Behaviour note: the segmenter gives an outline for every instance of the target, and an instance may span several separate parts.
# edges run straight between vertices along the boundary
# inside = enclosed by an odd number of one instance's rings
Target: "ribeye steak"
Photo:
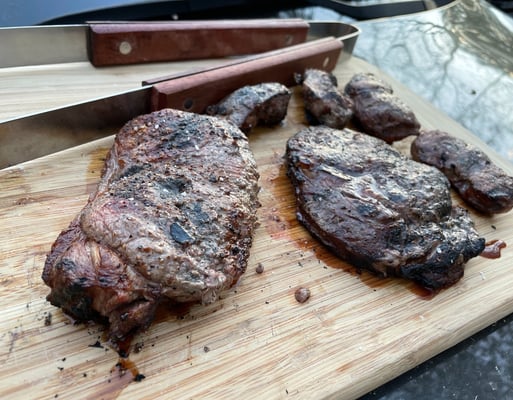
[[[463,208],[452,206],[448,179],[435,168],[414,161],[404,156],[380,139],[348,129],[338,130],[319,126],[304,129],[289,139],[286,152],[289,176],[295,188],[297,201],[297,216],[310,232],[339,256],[356,267],[366,269],[383,276],[398,276],[412,280],[427,288],[434,290],[454,284],[463,276],[463,265],[471,258],[480,254],[484,247],[484,239],[479,236],[469,215]]]

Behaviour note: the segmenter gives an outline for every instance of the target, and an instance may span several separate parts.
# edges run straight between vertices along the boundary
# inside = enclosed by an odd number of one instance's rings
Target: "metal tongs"
[[[350,52],[359,33],[356,28],[340,23],[307,23],[311,40],[302,43],[248,56],[231,59],[223,64],[199,70],[188,71],[171,76],[159,77],[144,81],[142,87],[117,94],[13,119],[0,123],[0,169],[115,133],[125,123],[136,116],[167,107],[202,113],[208,105],[214,104],[234,90],[242,86],[264,82],[271,80],[290,86],[295,85],[294,74],[301,73],[307,68],[317,68],[329,71],[334,69],[347,42]],[[319,39],[312,39],[317,35],[334,32],[338,28],[348,31],[347,35],[338,37],[330,36]],[[39,146],[44,141],[45,147]]]

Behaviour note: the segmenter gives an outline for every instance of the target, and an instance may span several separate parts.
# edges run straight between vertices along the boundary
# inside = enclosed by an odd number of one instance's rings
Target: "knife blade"
[[[94,66],[121,65],[150,62],[215,58],[263,52],[305,42],[310,24],[301,19],[248,19],[242,20],[140,22],[92,22],[80,25],[33,26],[0,28],[0,67],[10,67],[84,61],[89,60]]]
[[[166,80],[114,95],[9,120],[0,124],[0,169],[99,138],[113,134],[119,130],[124,123],[138,115],[167,107],[201,113],[209,105],[217,102],[234,90],[244,85],[265,82],[270,80],[290,86],[294,84],[294,73],[303,72],[305,68],[318,68],[330,71],[334,69],[341,53],[343,42],[333,37],[327,37],[245,58],[234,60],[219,66],[184,73]]]

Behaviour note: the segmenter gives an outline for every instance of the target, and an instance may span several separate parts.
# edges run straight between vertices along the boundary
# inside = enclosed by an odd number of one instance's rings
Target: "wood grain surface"
[[[49,291],[40,278],[45,257],[53,241],[83,206],[97,183],[112,136],[0,171],[0,293],[1,301],[0,340],[0,398],[7,399],[211,399],[254,398],[271,399],[356,398],[455,344],[513,311],[513,213],[488,218],[472,212],[478,230],[487,240],[502,239],[509,245],[498,259],[475,258],[468,263],[463,280],[433,297],[426,297],[412,284],[401,280],[381,279],[356,271],[324,249],[295,219],[295,204],[283,161],[286,140],[305,124],[301,99],[296,89],[284,124],[274,129],[258,129],[249,135],[261,175],[259,221],[247,272],[238,285],[225,293],[215,305],[159,311],[154,325],[134,338],[129,358],[123,361],[106,343],[101,325],[74,323],[44,299]],[[113,92],[155,75],[164,75],[199,63],[175,63],[94,70],[88,63],[0,70],[0,82],[7,82],[0,90],[0,119],[68,101],[84,100],[93,93]],[[513,166],[500,158],[472,134],[369,64],[353,57],[339,64],[335,72],[342,86],[355,72],[374,71],[389,81],[403,100],[413,107],[423,126],[444,129],[485,149],[502,167],[512,173]],[[311,298],[300,305],[293,294],[299,286],[311,290]],[[406,151],[407,141],[398,145]]]

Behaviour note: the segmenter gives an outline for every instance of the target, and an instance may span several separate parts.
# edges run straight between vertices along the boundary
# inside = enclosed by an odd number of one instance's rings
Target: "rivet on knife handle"
[[[286,48],[279,51],[273,51],[269,57],[261,57],[248,61],[210,70],[192,75],[155,84],[152,88],[151,109],[156,110],[169,107],[195,112],[202,113],[208,106],[217,102],[236,89],[245,85],[255,84],[263,82],[279,82],[289,86],[294,85],[294,73],[301,73],[307,68],[317,68],[329,71],[334,70],[343,46],[342,42],[334,38],[325,38]]]
[[[304,42],[307,36],[309,25],[302,19],[270,19],[267,20],[187,21],[116,23],[90,23],[89,28],[89,57],[92,64],[96,66],[121,65],[150,62],[195,59],[214,58],[263,52]]]

